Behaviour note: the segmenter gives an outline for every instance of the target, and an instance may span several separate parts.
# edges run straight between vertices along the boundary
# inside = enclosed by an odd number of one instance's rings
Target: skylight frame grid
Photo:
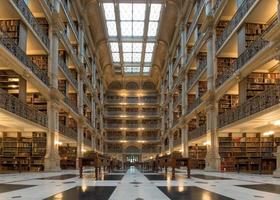
[[[162,3],[160,0],[159,2],[150,4],[148,3],[121,3],[123,2],[116,3],[106,4],[107,10],[112,10],[112,5],[114,5],[114,14],[105,14],[106,25],[109,23],[113,24],[114,22],[116,25],[116,30],[110,30],[108,26],[106,26],[109,37],[109,42],[115,41],[119,43],[119,51],[117,51],[116,44],[114,48],[110,45],[109,45],[112,55],[112,57],[116,57],[116,53],[119,53],[119,62],[114,62],[122,67],[124,73],[126,73],[124,68],[132,64],[136,64],[140,66],[140,74],[145,75],[150,72],[153,53],[155,43],[155,39],[158,31],[158,27],[162,10]],[[133,45],[131,51],[123,48],[123,44],[127,42],[128,40],[133,44],[139,44],[136,50]],[[153,10],[156,6],[158,10],[156,14],[154,10]],[[149,24],[154,27],[150,31]],[[137,24],[139,26],[137,31],[133,31],[135,30]],[[124,10],[132,14],[126,13],[122,14]],[[124,28],[124,24],[126,24],[126,30],[121,30]],[[134,9],[138,7],[139,8],[146,8],[144,9]],[[107,3],[112,1],[105,0]],[[105,13],[104,4],[103,6],[103,10]],[[126,7],[125,9],[122,7]],[[133,11],[137,10],[137,12]],[[147,70],[148,67],[149,72]]]

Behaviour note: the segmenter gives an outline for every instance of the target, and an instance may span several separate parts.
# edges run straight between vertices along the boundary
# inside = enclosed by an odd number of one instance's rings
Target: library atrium
[[[0,0],[0,200],[16,199],[31,200],[47,199],[52,200],[181,200],[185,199],[196,200],[253,200],[258,199],[273,200],[280,199],[280,0]]]

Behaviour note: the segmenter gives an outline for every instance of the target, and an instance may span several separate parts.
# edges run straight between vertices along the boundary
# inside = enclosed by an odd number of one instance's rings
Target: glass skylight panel
[[[143,43],[138,43],[140,42],[136,43],[133,43],[133,52],[142,52],[142,49]]]
[[[119,53],[112,53],[113,62],[120,62],[120,57]]]
[[[146,43],[146,52],[150,52],[148,53],[153,52],[154,44],[155,43]]]
[[[127,42],[123,42],[125,43],[122,43],[123,48],[123,52],[132,52],[133,47],[132,49],[132,43]]]
[[[141,53],[133,53],[133,61],[134,63],[138,63],[141,62]]]
[[[121,32],[122,36],[130,36],[131,38],[132,34],[132,22],[128,21],[121,21]]]
[[[130,3],[121,3],[119,4],[120,12],[120,19],[123,20],[130,20],[131,22],[132,18],[132,4]]]
[[[133,20],[137,20],[144,21],[145,18],[146,6],[145,4],[134,3],[136,4],[133,4]]]
[[[145,56],[144,62],[146,63],[150,63],[152,59],[152,53],[146,53]]]
[[[123,58],[124,62],[132,62],[132,53],[123,53]]]
[[[144,67],[143,69],[143,73],[149,73],[150,71],[150,67]]]
[[[156,36],[158,24],[158,22],[149,22],[148,31],[148,36],[153,37],[151,36]]]
[[[119,46],[117,42],[111,42],[110,45],[111,51],[114,52],[119,52]]]
[[[108,35],[111,36],[117,36],[116,23],[115,21],[107,21],[106,25],[107,24]]]
[[[126,74],[139,74],[143,71],[142,75],[149,75],[151,68],[150,64],[151,64],[155,42],[146,42],[144,50],[143,47],[144,43],[139,41],[141,41],[145,38],[153,40],[156,35],[158,30],[159,22],[160,17],[162,8],[162,4],[158,3],[154,3],[150,4],[150,11],[146,16],[147,10],[147,3],[131,3],[134,1],[126,1],[127,3],[103,3],[102,5],[106,22],[107,30],[109,37],[109,42],[111,38],[111,42],[109,44],[112,53],[112,57],[114,65],[119,67],[114,70],[121,73],[122,73],[122,68]],[[147,35],[143,33],[145,26],[148,26]],[[148,25],[145,24],[145,18],[149,18]],[[120,16],[120,21],[116,20],[116,16]],[[118,4],[119,9],[115,10],[116,4]],[[144,66],[142,66],[141,61],[144,60]],[[120,34],[117,30],[118,26],[120,29]],[[115,40],[118,35],[118,41]]]
[[[129,73],[139,73],[140,71],[140,67],[124,67],[124,72]]]
[[[144,30],[144,22],[133,21],[133,36],[143,36]]]
[[[115,20],[115,16],[114,5],[113,3],[105,3],[103,4],[105,16],[106,21],[107,20]]]
[[[161,4],[151,4],[150,13],[149,20],[152,21],[158,21],[160,16],[161,6]]]

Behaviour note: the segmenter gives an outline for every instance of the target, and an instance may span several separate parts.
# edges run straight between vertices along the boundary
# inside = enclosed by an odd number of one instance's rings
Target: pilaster
[[[220,171],[220,167],[221,161],[219,153],[218,133],[217,128],[217,123],[218,107],[217,103],[211,102],[207,105],[206,111],[207,113],[207,138],[208,142],[207,151],[205,162],[206,163],[205,167],[205,171]]]
[[[59,123],[58,114],[59,108],[57,103],[50,101],[49,101],[47,107],[48,105],[48,124],[47,141],[46,150],[45,163],[44,170],[47,171],[59,171],[60,169],[60,157],[58,152],[59,138],[59,126],[58,121]]]
[[[183,157],[187,157],[189,156],[188,141],[188,125],[184,125],[186,126],[182,129],[182,138],[181,136],[182,140],[182,155]]]
[[[276,169],[273,173],[273,177],[280,178],[280,146],[277,147],[276,158],[276,163],[277,161],[276,165]]]

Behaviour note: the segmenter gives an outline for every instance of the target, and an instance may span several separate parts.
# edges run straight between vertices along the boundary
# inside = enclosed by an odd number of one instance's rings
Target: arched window
[[[114,90],[118,90],[122,89],[122,84],[118,81],[112,81],[114,82],[110,83],[109,88],[110,89]]]
[[[142,88],[144,90],[154,90],[155,88],[155,87],[154,83],[147,81],[143,83]]]
[[[126,85],[126,89],[129,90],[134,90],[139,89],[138,84],[135,82],[128,82]]]
[[[140,153],[140,149],[135,146],[128,146],[125,151],[127,153]]]

